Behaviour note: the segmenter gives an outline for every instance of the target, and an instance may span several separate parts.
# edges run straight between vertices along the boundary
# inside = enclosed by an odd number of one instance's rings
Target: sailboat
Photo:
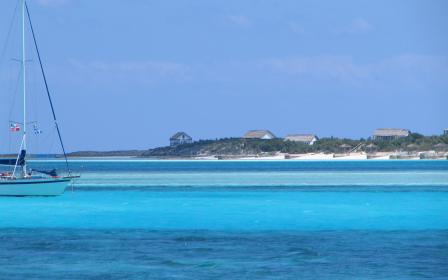
[[[66,188],[72,184],[73,179],[80,177],[75,176],[71,173],[55,112],[41,58],[30,14],[26,0],[21,0],[21,20],[22,44],[21,73],[23,101],[23,114],[22,129],[15,123],[11,125],[11,130],[16,131],[21,130],[22,134],[19,152],[15,158],[0,159],[0,165],[9,166],[11,171],[0,173],[0,196],[55,196],[63,194]],[[25,38],[26,36],[27,18],[32,36],[34,45],[37,55],[48,99],[50,105],[55,126],[64,156],[66,168],[67,176],[60,176],[55,169],[51,170],[35,170],[28,168],[27,159],[27,123],[27,115],[26,60],[26,51]]]

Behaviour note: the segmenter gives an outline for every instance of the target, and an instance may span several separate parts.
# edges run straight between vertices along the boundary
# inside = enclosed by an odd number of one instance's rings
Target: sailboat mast
[[[23,93],[23,145],[22,149],[26,151],[27,149],[26,137],[27,137],[27,127],[26,102],[26,50],[25,46],[26,40],[25,42],[26,24],[25,20],[26,14],[26,0],[22,0],[22,71]],[[23,172],[25,176],[26,174],[26,160],[25,163],[23,167]]]
[[[64,157],[67,171],[70,175],[71,173],[65,148],[62,138],[60,130],[56,116],[49,88],[42,62],[39,49],[37,43],[36,36],[31,19],[30,13],[27,5],[25,1],[25,0],[24,1],[27,14],[30,26],[30,30],[33,37],[33,40],[38,59],[42,75],[44,82],[47,95],[50,105],[53,116],[54,124],[55,124],[58,136],[60,142]]]

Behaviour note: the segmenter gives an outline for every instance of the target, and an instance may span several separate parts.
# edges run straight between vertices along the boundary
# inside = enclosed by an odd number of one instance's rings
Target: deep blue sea
[[[74,187],[60,197],[0,197],[0,279],[448,279],[448,161],[210,161],[78,160],[71,163],[72,169],[82,175]],[[63,167],[60,161],[32,162],[35,168]]]

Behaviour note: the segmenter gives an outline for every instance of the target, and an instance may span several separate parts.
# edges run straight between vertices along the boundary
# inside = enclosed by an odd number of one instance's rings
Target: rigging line
[[[18,12],[19,2],[21,1],[17,1],[13,15],[13,16],[10,23],[6,38],[5,44],[3,47],[0,57],[0,66],[4,58],[4,57],[6,53],[7,47],[9,43],[10,36],[13,28],[14,23],[18,13],[17,10]]]
[[[22,149],[24,144],[25,138],[25,134],[22,138],[21,144],[20,147],[20,153],[18,153],[14,167],[12,176],[14,177],[15,175],[16,170],[18,165],[20,156],[22,152]]]
[[[30,25],[32,35],[40,66],[45,86],[48,98],[52,112],[54,121],[58,135],[59,139],[63,152],[66,165],[67,171],[69,174],[71,173],[68,162],[66,151],[63,143],[62,138],[57,120],[55,112],[50,93],[47,81],[42,62],[40,54],[37,43],[35,34],[30,15],[27,3],[25,0],[25,5],[28,18]]]
[[[11,36],[12,30],[14,26],[15,20],[18,14],[19,1],[17,1],[16,4],[13,15],[11,19],[6,37],[5,43],[0,54],[0,67],[3,62],[6,54],[7,48],[8,47]],[[9,133],[8,142],[8,154],[11,150],[11,136]],[[12,109],[10,109],[9,115],[11,115]],[[14,101],[15,99],[15,92],[14,94]]]

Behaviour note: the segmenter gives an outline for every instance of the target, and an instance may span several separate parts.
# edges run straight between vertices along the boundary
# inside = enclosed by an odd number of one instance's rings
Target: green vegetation
[[[97,152],[92,151],[71,153],[69,156],[74,157],[103,157],[107,156],[114,157],[122,156],[141,157],[186,157],[209,156],[235,157],[242,156],[270,155],[279,152],[292,154],[315,153],[328,153],[341,154],[353,151],[363,151],[369,153],[403,151],[407,152],[424,151],[437,151],[448,152],[448,136],[424,136],[413,132],[410,136],[391,141],[376,141],[368,139],[363,139],[357,140],[336,138],[332,137],[319,139],[315,144],[311,146],[306,144],[278,139],[267,140],[235,138],[229,138],[214,140],[202,140],[187,144],[172,147],[170,146],[157,148],[144,151],[135,150],[125,151],[119,151]]]
[[[382,151],[395,151],[399,150],[406,151],[422,151],[435,150],[446,151],[448,148],[448,135],[440,136],[424,136],[420,134],[416,133],[412,133],[407,137],[402,138],[392,141],[371,141],[377,146],[377,150]]]
[[[171,147],[170,146],[157,148],[146,151],[142,156],[156,157],[171,156],[185,157],[190,156],[228,155],[251,155],[269,152],[275,152],[280,148],[283,141],[278,139],[272,140],[250,140],[238,138],[225,138],[227,139],[211,140],[202,140],[188,144]]]
[[[230,138],[215,140],[202,140],[189,144],[181,145],[173,147],[163,147],[147,150],[140,155],[146,157],[180,157],[203,156],[243,156],[267,154],[273,154],[278,152],[294,154],[309,153],[346,153],[352,150],[370,152],[415,151],[426,151],[430,150],[443,151],[448,151],[448,136],[425,136],[414,133],[407,137],[389,141],[378,141],[362,139],[358,140],[334,138],[323,138],[318,141],[312,146],[305,144],[296,142],[286,141],[282,139],[264,140],[254,139]]]

